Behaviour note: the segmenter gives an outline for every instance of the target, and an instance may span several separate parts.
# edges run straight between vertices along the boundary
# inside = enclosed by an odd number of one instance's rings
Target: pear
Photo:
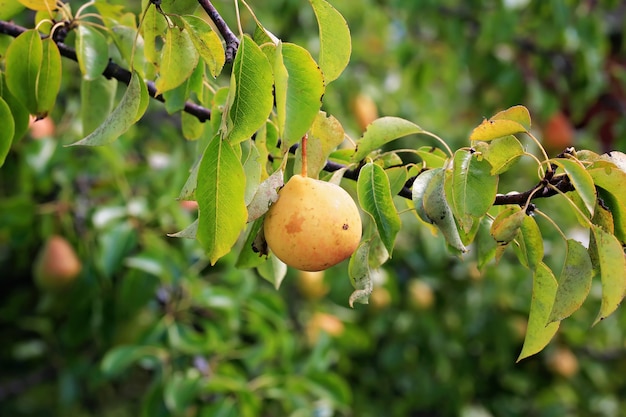
[[[361,239],[362,225],[359,210],[351,196],[342,188],[334,184],[295,174],[278,193],[278,199],[269,209],[264,222],[264,233],[268,246],[274,255],[286,264],[302,271],[320,271],[335,265],[349,257],[356,249]]]
[[[60,290],[65,288],[76,279],[82,269],[82,265],[73,248],[64,237],[57,235],[52,235],[46,242],[38,254],[35,261],[34,268],[34,275],[36,284],[42,289],[47,290]]]

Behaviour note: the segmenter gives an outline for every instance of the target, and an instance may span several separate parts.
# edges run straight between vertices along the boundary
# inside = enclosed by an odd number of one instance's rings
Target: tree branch
[[[240,41],[232,31],[218,12],[209,0],[198,0],[199,3],[214,23],[222,36],[226,44],[225,57],[227,63],[232,63],[234,59],[239,46]]]
[[[503,195],[499,194],[495,197],[494,205],[504,205],[511,204],[524,205],[532,194],[532,200],[539,198],[545,198],[558,194],[558,190],[562,192],[568,192],[574,189],[567,176],[561,175],[542,182],[528,191]],[[238,40],[230,30],[213,6],[208,0],[198,0],[211,17],[228,43],[230,42],[230,52],[235,54],[239,44]],[[127,84],[131,81],[131,72],[110,61],[102,75]],[[201,121],[209,120],[211,116],[210,110],[188,100],[184,107],[184,111],[196,117]],[[6,34],[15,38],[28,29],[5,21],[0,21],[0,34]],[[77,63],[76,51],[62,42],[57,42],[61,55]],[[411,187],[415,177],[409,179],[398,195],[408,199],[412,198]],[[162,95],[157,95],[154,82],[148,80],[146,84],[150,96],[160,101],[166,102]],[[347,166],[328,160],[323,171],[334,172]],[[361,167],[345,171],[344,177],[353,180],[357,180]],[[536,191],[539,187],[543,190]]]
[[[111,61],[110,61],[103,73],[103,76],[115,79],[128,85],[131,77],[131,72]],[[196,117],[203,122],[210,119],[211,115],[211,111],[193,102],[187,101],[184,107],[184,111]],[[28,29],[12,23],[4,21],[0,21],[0,34],[6,34],[13,37],[17,37]],[[56,43],[62,56],[71,60],[77,62],[77,58],[76,51],[71,47],[61,42]],[[156,94],[156,88],[153,81],[146,81],[146,85],[150,96],[162,102],[165,102],[164,96]]]

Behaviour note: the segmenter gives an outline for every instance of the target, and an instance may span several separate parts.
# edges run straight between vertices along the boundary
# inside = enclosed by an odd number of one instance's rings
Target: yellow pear
[[[352,197],[342,188],[334,184],[295,174],[279,192],[278,200],[270,207],[264,222],[264,234],[270,250],[284,263],[297,269],[307,271],[318,271],[326,269],[348,258],[357,249],[362,233],[362,225],[359,211]]]

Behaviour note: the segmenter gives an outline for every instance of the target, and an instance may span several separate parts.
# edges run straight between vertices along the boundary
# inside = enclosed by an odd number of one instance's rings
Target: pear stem
[[[307,170],[308,170],[307,163],[307,144],[308,134],[306,134],[302,137],[301,142],[301,176],[306,178],[308,173]]]

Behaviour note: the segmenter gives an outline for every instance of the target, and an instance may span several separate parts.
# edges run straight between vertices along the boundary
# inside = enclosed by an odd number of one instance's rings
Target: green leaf
[[[487,141],[515,134],[528,132],[531,124],[530,114],[526,108],[522,106],[515,106],[498,113],[488,120],[485,120],[470,133],[470,141]]]
[[[477,266],[479,270],[482,270],[487,264],[496,254],[497,244],[490,234],[490,230],[492,223],[492,219],[485,215],[480,221],[474,242],[476,249]]]
[[[319,65],[324,75],[325,84],[327,85],[334,80],[338,78],[348,64],[350,59],[351,49],[351,40],[349,28],[347,23],[341,14],[325,0],[309,0],[317,19],[320,39]]]
[[[37,82],[43,59],[43,43],[37,30],[27,30],[15,38],[13,42],[8,47],[5,58],[6,80],[7,86],[11,92],[28,110],[30,114],[36,115],[38,110],[37,89]]]
[[[622,246],[614,235],[606,231],[601,227],[596,225],[592,225],[592,234],[593,238],[590,244],[590,252],[592,264],[599,273],[602,287],[602,297],[600,310],[594,324],[607,317],[616,310],[626,293],[626,260]]]
[[[425,171],[419,174],[415,179],[412,186],[412,200],[416,209],[417,215],[425,222],[432,223],[431,219],[428,216],[424,208],[424,198],[428,185],[433,178],[442,168],[438,168]]]
[[[100,368],[103,374],[109,377],[113,377],[118,375],[125,371],[130,366],[137,361],[148,358],[155,359],[158,361],[162,361],[166,359],[167,355],[166,351],[156,347],[150,346],[136,346],[119,346],[114,348],[107,352],[101,363],[101,367]]]
[[[226,121],[226,128],[225,135],[232,144],[238,143],[252,136],[266,121],[273,107],[273,78],[271,66],[265,55],[249,36],[244,36],[236,55],[231,76],[231,86],[229,94],[228,109],[225,113]]]
[[[531,270],[535,270],[539,265],[543,258],[544,254],[544,249],[542,235],[540,230],[534,218],[530,216],[524,216],[520,229],[520,232],[517,236],[517,240],[522,255],[521,262]]]
[[[42,61],[37,80],[37,117],[45,117],[53,108],[60,89],[62,72],[61,59],[59,50],[55,42],[51,38],[47,38],[42,41]]]
[[[614,218],[615,230],[615,234],[622,245],[626,245],[626,193],[622,192],[626,189],[626,173],[610,162],[604,161],[597,161],[588,167],[588,171],[592,178],[596,186],[602,189],[601,196],[604,202],[609,208]]]
[[[524,148],[518,139],[514,135],[510,135],[501,138],[495,139],[488,143],[484,142],[479,142],[474,145],[475,149],[490,163],[492,167],[491,174],[493,175],[497,175],[507,171],[511,167],[514,162],[524,155]]]
[[[518,362],[541,351],[550,341],[556,333],[561,322],[548,323],[553,301],[556,295],[558,284],[552,272],[544,263],[540,263],[534,273],[532,296],[528,324],[525,338],[522,350],[516,362]]]
[[[204,153],[198,172],[198,186],[196,190],[196,195],[199,207],[199,221],[197,238],[204,248],[212,265],[220,258],[229,252],[237,240],[246,223],[247,213],[244,200],[245,188],[245,173],[236,152],[230,144],[217,136],[212,139]]]
[[[6,84],[5,74],[0,71],[0,96],[6,103],[9,107],[14,121],[14,135],[11,142],[15,143],[21,139],[28,129],[29,123],[29,112],[19,100],[11,93]]]
[[[160,14],[154,4],[150,4],[140,28],[142,37],[144,40],[144,58],[155,68],[157,67],[160,56],[159,50],[157,48],[157,42],[165,32],[168,27],[165,17]]]
[[[586,298],[590,290],[592,281],[593,269],[589,254],[584,246],[575,240],[567,239],[567,252],[565,262],[561,273],[555,298],[549,318],[549,323],[562,320],[578,310]]]
[[[388,178],[383,168],[373,163],[367,163],[362,168],[359,174],[357,185],[357,189],[358,197],[361,207],[371,216],[375,223],[380,236],[390,256],[393,250],[395,238],[400,228],[401,222],[393,201]]]
[[[279,132],[287,147],[294,143],[298,142],[311,126],[319,111],[324,90],[324,80],[320,69],[307,50],[295,44],[279,42],[275,49],[275,66],[280,67],[276,71],[275,83],[276,111],[278,122]]]
[[[254,141],[245,141],[241,143],[242,155],[241,159],[245,174],[246,184],[244,199],[246,206],[250,204],[254,197],[259,187],[261,180],[263,162],[260,158],[260,154]]]
[[[179,372],[174,373],[166,379],[164,387],[164,400],[167,407],[174,415],[180,415],[184,414],[195,400],[197,394],[201,387],[201,376],[199,372],[191,367],[186,374]]]
[[[167,236],[172,237],[179,238],[196,239],[198,229],[199,221],[197,218],[196,220],[184,229],[180,231],[175,233],[167,234]]]
[[[86,80],[94,80],[101,77],[109,62],[108,47],[107,41],[105,37],[99,30],[87,25],[82,24],[78,26],[76,33],[76,52],[80,70]]]
[[[328,116],[325,112],[320,111],[314,121],[309,131],[307,145],[307,176],[317,179],[325,166],[329,156],[334,149],[342,143],[345,138],[345,132],[339,121],[332,116]],[[294,165],[294,172],[301,172],[301,146],[296,150],[296,159]]]
[[[500,245],[506,245],[515,239],[524,221],[526,214],[518,205],[512,205],[506,207],[497,215],[492,224],[490,231],[490,233],[496,242]]]
[[[445,152],[438,148],[431,146],[422,146],[416,150],[417,155],[420,157],[425,164],[427,168],[442,168],[447,160],[448,156]]]
[[[258,267],[262,264],[267,261],[267,256],[263,256],[253,245],[259,234],[262,233],[263,223],[263,218],[258,218],[252,222],[247,233],[246,238],[238,257],[235,266],[240,269],[244,269]]]
[[[376,120],[369,125],[363,135],[358,141],[356,150],[352,158],[352,162],[359,162],[365,158],[369,153],[380,148],[384,145],[396,139],[413,134],[421,133],[425,131],[416,124],[404,119],[396,117],[384,117]]]
[[[190,77],[198,63],[199,57],[198,53],[192,41],[188,31],[173,26],[173,28],[168,29],[161,54],[161,58],[159,68],[159,78],[155,81],[156,93],[157,95],[177,87]]]
[[[78,145],[93,146],[105,145],[114,141],[125,132],[142,116],[146,109],[148,97],[147,90],[139,75],[135,72],[132,76],[127,89],[118,105],[102,124],[97,127],[94,131],[84,138],[68,146]]]
[[[197,65],[190,76],[182,83],[176,87],[163,93],[163,97],[165,100],[165,108],[169,115],[182,111],[190,97],[192,92],[195,92],[197,96],[201,97],[202,96],[204,69],[204,65]]]
[[[597,198],[596,191],[593,178],[580,162],[568,159],[557,158],[555,159],[551,159],[550,162],[560,166],[565,172],[576,190],[580,196],[588,212],[590,218],[593,216]]]
[[[287,265],[282,262],[275,256],[270,256],[268,260],[257,267],[257,270],[261,277],[265,279],[273,285],[278,290],[280,286],[287,273]]]
[[[271,204],[277,201],[278,197],[278,191],[284,184],[283,170],[277,170],[260,184],[259,185],[254,195],[247,208],[248,212],[248,217],[247,221],[250,222],[259,218],[267,212]]]
[[[11,147],[15,131],[15,124],[11,110],[6,102],[0,96],[0,126],[3,126],[0,130],[0,168],[4,163],[7,155]]]
[[[131,69],[131,71],[136,71],[143,77],[145,76],[144,71],[144,63],[145,61],[143,47],[143,38],[139,35],[134,27],[118,24],[111,28],[110,34],[121,56],[124,61],[123,64]]]
[[[461,252],[466,252],[466,249],[460,237],[459,231],[451,209],[446,198],[444,182],[445,184],[446,170],[441,168],[432,170],[435,172],[427,185],[423,195],[423,203],[424,213],[431,223],[436,225],[445,238],[449,246]]]
[[[209,24],[202,19],[195,16],[188,16],[183,16],[185,28],[189,32],[191,40],[200,56],[207,65],[210,73],[214,78],[220,74],[225,63],[225,51],[219,36],[214,32]]]
[[[364,304],[368,304],[369,297],[373,290],[373,282],[369,262],[369,257],[370,247],[373,240],[371,239],[361,241],[355,252],[351,256],[349,262],[348,271],[351,283],[355,289],[349,298],[349,304],[352,308],[355,302]]]
[[[477,153],[462,149],[455,152],[452,169],[452,174],[447,178],[449,185],[447,197],[453,212],[463,229],[467,231],[472,226],[474,218],[482,217],[492,205],[497,192],[498,177],[491,175],[491,166],[489,162],[479,157]]]
[[[103,124],[107,117],[111,112],[113,108],[118,82],[114,79],[108,79],[104,77],[99,77],[91,81],[83,78],[80,85],[81,105],[80,111],[81,117],[83,135],[87,135]]]
[[[0,0],[0,20],[9,20],[18,14],[23,11],[24,7],[18,0]]]

